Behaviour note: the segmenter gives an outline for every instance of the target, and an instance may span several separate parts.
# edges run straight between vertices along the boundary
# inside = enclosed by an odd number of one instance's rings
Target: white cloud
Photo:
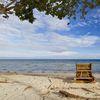
[[[99,9],[96,11],[100,13],[100,9]]]
[[[83,27],[87,25],[89,25],[85,22],[80,22],[78,23],[74,26],[78,26]]]
[[[27,59],[27,57],[34,58],[40,58],[38,57],[43,58],[56,57],[66,57],[74,55],[78,54],[77,53],[73,51],[68,51],[59,53],[55,52],[43,51],[39,52],[41,51],[15,51],[11,50],[9,51],[0,51],[0,57],[24,57],[22,58],[26,57]]]
[[[9,45],[11,45],[12,43],[13,47],[19,48],[23,47],[24,48],[29,48],[34,50],[38,49],[37,50],[39,49],[52,51],[59,52],[65,51],[69,48],[74,47],[88,47],[94,45],[99,39],[99,37],[95,36],[87,36],[75,37],[65,36],[58,34],[54,32],[48,32],[44,34],[43,33],[33,34],[28,34],[27,36],[27,33],[24,33],[24,36],[20,39],[21,36],[20,35],[18,39],[16,36],[16,33],[14,37],[13,35],[15,34],[9,36],[9,37],[5,35],[1,35],[1,40],[3,41],[8,41],[8,42],[6,42],[6,46],[8,43],[9,42]],[[13,40],[13,38],[16,38],[16,40]],[[6,38],[6,40],[4,39],[2,38]],[[20,42],[17,42],[18,41]]]
[[[66,24],[70,21],[66,20],[62,19],[64,20],[60,20],[56,18],[50,18],[48,21],[48,27],[52,30],[59,30],[57,31],[64,30],[70,30],[70,27]]]
[[[69,25],[66,25],[70,22],[69,21],[68,19],[63,19],[61,20],[56,17],[53,17],[49,15],[50,16],[43,14],[45,13],[41,13],[41,15],[39,12],[35,11],[36,15],[35,15],[38,21],[44,23],[46,28],[49,30],[54,31],[60,31],[64,30],[69,31],[70,29]],[[40,19],[41,19],[41,20],[40,21]]]
[[[100,59],[100,53],[90,53],[86,54],[88,53],[83,54],[85,53],[81,54],[83,53],[78,53],[76,57],[76,59],[80,59],[78,58],[83,59]]]
[[[16,33],[15,36],[11,35],[9,37],[5,35],[1,35],[0,40],[0,52],[1,52],[0,56],[2,56],[2,54],[6,54],[6,56],[9,50],[9,52],[8,57],[10,54],[10,56],[14,54],[18,56],[26,56],[24,55],[29,56],[27,55],[31,56],[34,56],[35,54],[39,54],[40,51],[43,56],[43,51],[45,51],[45,54],[49,56],[52,55],[58,56],[56,55],[61,56],[66,56],[64,55],[68,56],[72,54],[76,54],[77,53],[73,51],[69,51],[71,48],[76,47],[87,47],[91,46],[90,47],[96,43],[99,39],[99,37],[95,36],[83,36],[79,38],[79,37],[62,36],[62,35],[52,32],[49,32],[44,34],[42,33],[34,34],[30,34],[24,33],[23,37],[20,39],[19,40],[20,35],[17,39],[16,37]],[[36,51],[38,51],[38,53],[33,53]],[[12,51],[13,49],[13,53]],[[6,53],[3,53],[4,52]]]
[[[43,58],[48,57],[71,57],[78,54],[76,51],[72,50],[74,47],[90,47],[97,43],[99,40],[100,42],[100,37],[96,36],[88,35],[80,36],[74,37],[76,36],[68,36],[59,34],[59,31],[67,30],[66,31],[70,30],[70,28],[67,24],[68,20],[62,19],[64,20],[58,20],[57,18],[53,18],[50,16],[44,16],[44,14],[40,15],[39,13],[36,13],[37,19],[33,24],[28,23],[27,21],[21,22],[18,18],[13,15],[7,20],[3,22],[0,23],[0,57],[45,57]],[[45,31],[46,32],[42,31],[43,28]],[[58,32],[58,33],[56,32],[57,30]]]

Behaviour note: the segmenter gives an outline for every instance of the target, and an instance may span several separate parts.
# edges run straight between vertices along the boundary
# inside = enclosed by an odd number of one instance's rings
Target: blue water
[[[57,59],[52,60],[54,59],[50,60],[51,59],[46,60],[42,60],[26,59],[12,59],[14,60],[8,59],[0,59],[0,72],[9,72],[7,71],[14,72],[66,72],[68,71],[75,72],[75,65],[78,63],[92,63],[92,66],[93,72],[97,72],[100,73],[100,59],[93,60],[92,58],[92,60],[86,59],[85,60],[77,59],[78,60],[73,59],[69,60],[71,59],[67,60],[69,59],[59,60],[61,59],[57,60]]]

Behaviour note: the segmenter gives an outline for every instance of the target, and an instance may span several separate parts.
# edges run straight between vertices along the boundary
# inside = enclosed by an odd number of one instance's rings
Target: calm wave
[[[0,59],[0,72],[6,72],[10,71],[14,72],[12,71],[17,72],[65,72],[70,71],[74,72],[75,71],[75,67],[76,63],[92,63],[93,72],[100,72],[100,59],[94,60],[93,59],[91,60],[87,59],[83,60],[79,59],[75,60],[76,59],[71,60],[73,59],[66,60],[65,59],[63,60],[58,59],[60,60],[55,59],[53,60],[54,59],[50,60],[49,59],[47,60],[36,60],[32,59],[34,60],[30,59],[32,60],[26,59],[12,59],[14,60],[8,59]]]

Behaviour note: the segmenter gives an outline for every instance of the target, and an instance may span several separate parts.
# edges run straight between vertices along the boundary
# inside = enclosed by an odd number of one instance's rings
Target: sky
[[[53,17],[49,15],[45,15],[43,12],[41,13],[36,10],[34,11],[35,17],[38,19],[32,24],[27,21],[21,21],[14,15],[9,15],[11,16],[7,19],[5,19],[0,16],[0,59],[9,58],[21,58],[43,59],[100,59],[100,10],[99,8],[93,9],[95,10],[90,11],[86,17],[86,20],[71,20],[71,22],[66,18],[60,20],[56,17]],[[69,21],[71,23],[68,25]]]

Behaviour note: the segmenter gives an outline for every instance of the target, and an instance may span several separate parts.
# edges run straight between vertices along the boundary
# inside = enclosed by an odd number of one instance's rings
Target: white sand
[[[98,82],[90,84],[74,83],[69,83],[67,82],[71,80],[70,76],[74,76],[73,75],[73,74],[40,74],[36,75],[37,74],[32,75],[18,74],[2,74],[4,73],[0,74],[0,100],[81,100],[80,98],[66,97],[60,93],[58,92],[61,90],[63,90],[73,94],[76,95],[80,96],[85,98],[86,97],[84,100],[87,100],[87,98],[90,98],[89,100],[92,100],[94,98],[96,100],[100,100],[100,83]],[[95,77],[100,78],[100,74],[95,74]],[[90,91],[85,90],[84,88],[88,89]],[[70,77],[66,77],[68,76],[69,76]]]

